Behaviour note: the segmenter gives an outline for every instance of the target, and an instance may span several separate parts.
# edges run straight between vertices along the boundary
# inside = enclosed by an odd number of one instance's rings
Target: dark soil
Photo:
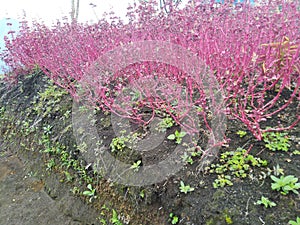
[[[38,166],[34,163],[42,163],[33,156],[27,159],[19,157],[14,153],[2,150],[0,160],[0,203],[0,207],[1,211],[0,216],[0,224],[20,224],[24,225],[41,224],[46,224],[51,225],[56,224],[63,225],[68,224],[72,225],[87,224],[98,224],[96,210],[84,203],[84,201],[73,196],[66,186],[60,183],[57,174],[44,174],[38,171]]]
[[[5,113],[1,114],[0,122],[1,126],[0,149],[0,224],[103,224],[100,219],[108,224],[112,224],[112,209],[116,211],[123,224],[143,225],[162,224],[171,224],[169,214],[172,213],[180,218],[178,224],[194,225],[209,224],[249,224],[253,225],[264,224],[271,225],[288,224],[288,220],[294,220],[300,216],[300,195],[292,193],[285,195],[271,189],[271,180],[269,176],[262,176],[278,164],[284,171],[285,175],[293,175],[300,178],[300,155],[292,154],[293,150],[300,150],[300,125],[289,131],[291,149],[287,152],[279,151],[274,152],[267,149],[264,142],[255,140],[249,132],[242,138],[235,133],[239,130],[248,131],[241,122],[228,118],[226,135],[229,143],[223,145],[219,152],[234,151],[240,147],[247,149],[251,148],[250,154],[259,157],[268,161],[268,167],[254,168],[246,179],[232,178],[233,186],[226,186],[215,189],[212,184],[218,175],[199,170],[200,157],[194,157],[192,165],[187,164],[182,170],[161,183],[140,187],[131,187],[115,183],[94,173],[92,167],[96,157],[87,156],[75,147],[76,142],[72,130],[72,118],[63,116],[68,110],[72,112],[72,101],[69,95],[63,95],[60,100],[51,105],[51,112],[45,115],[36,114],[33,108],[39,102],[38,93],[42,93],[49,85],[48,81],[41,73],[21,79],[16,86],[9,87],[2,83],[0,90],[0,107],[5,108]],[[60,164],[60,157],[39,152],[43,147],[40,142],[46,125],[52,125],[51,142],[63,144],[72,157],[82,164],[91,178],[98,197],[90,202],[88,198],[77,193],[73,194],[70,190],[77,186],[81,191],[86,190],[87,182],[81,180],[78,171]],[[128,148],[119,153],[111,153],[120,160],[129,163],[141,160],[143,165],[155,163],[170,154],[176,146],[175,142],[166,139],[153,151],[146,154],[135,152]],[[111,141],[116,135],[112,127],[109,114],[97,111],[95,126],[102,142],[101,146],[108,152]],[[299,102],[294,102],[291,106],[277,115],[265,122],[264,126],[275,127],[279,124],[290,124],[299,114]],[[275,202],[277,206],[269,208],[253,204],[262,197],[266,197]],[[180,180],[196,189],[186,194],[179,191]],[[26,133],[18,121],[27,121],[34,130]],[[58,165],[51,169],[47,168],[47,163],[52,157]],[[75,178],[68,181],[65,176],[66,171]],[[199,144],[205,146],[206,139],[205,134]],[[167,130],[167,135],[173,133],[176,127]],[[289,93],[288,89],[282,97],[282,102]],[[46,111],[49,101],[42,102]],[[211,163],[218,163],[218,157]]]

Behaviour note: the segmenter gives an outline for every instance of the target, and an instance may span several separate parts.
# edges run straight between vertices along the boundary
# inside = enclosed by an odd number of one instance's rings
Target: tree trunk
[[[75,6],[75,0],[71,0],[71,14],[70,12],[71,16],[71,20],[74,21],[74,20],[76,21],[78,20],[79,10],[79,4],[80,0],[76,0],[76,9]]]

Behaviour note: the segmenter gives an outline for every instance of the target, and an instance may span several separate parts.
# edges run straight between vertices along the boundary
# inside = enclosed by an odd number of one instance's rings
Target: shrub
[[[97,23],[90,25],[73,22],[61,21],[51,28],[36,22],[30,27],[23,21],[19,34],[10,40],[6,39],[7,50],[0,55],[11,69],[6,75],[7,80],[15,80],[25,70],[31,70],[38,67],[58,85],[64,88],[76,99],[82,96],[91,103],[137,121],[148,123],[153,118],[156,110],[166,113],[179,124],[189,115],[191,107],[202,108],[196,112],[205,120],[207,128],[211,129],[208,121],[209,110],[208,99],[219,110],[217,101],[213,94],[220,87],[225,102],[226,113],[232,117],[242,121],[258,140],[262,139],[263,128],[260,123],[289,106],[294,98],[300,99],[299,88],[300,84],[299,35],[299,3],[276,0],[254,7],[244,3],[240,9],[233,9],[231,5],[225,4],[217,8],[211,5],[195,4],[187,4],[182,10],[171,5],[163,7],[166,11],[157,7],[156,1],[142,2],[138,5],[128,7],[127,21],[126,23],[112,13],[108,19],[103,18]],[[150,40],[170,43],[183,47],[199,57],[216,77],[219,87],[211,84],[208,94],[203,91],[207,88],[201,79],[203,75],[194,77],[177,67],[160,62],[141,61],[116,71],[112,74],[102,73],[101,77],[97,68],[90,70],[95,61],[111,50],[127,44]],[[278,99],[286,88],[290,90],[290,94],[284,103],[279,103]],[[143,108],[149,108],[152,114],[149,119],[143,117]],[[139,91],[132,93],[126,91],[129,84]],[[299,114],[297,120],[286,128],[277,128],[280,130],[292,128],[300,119]],[[153,85],[144,85],[145,80]],[[121,59],[124,52],[120,52]],[[276,95],[269,95],[272,91]],[[88,73],[89,79],[85,79]],[[117,95],[119,100],[115,100]]]

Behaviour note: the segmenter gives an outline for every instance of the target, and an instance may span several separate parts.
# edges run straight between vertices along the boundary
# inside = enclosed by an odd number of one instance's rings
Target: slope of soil
[[[194,157],[192,165],[188,164],[180,172],[161,183],[142,187],[130,187],[113,183],[105,179],[98,173],[94,173],[91,167],[84,157],[80,150],[82,146],[77,146],[72,131],[72,123],[70,113],[72,109],[72,99],[58,88],[54,88],[42,74],[37,73],[20,80],[16,86],[9,87],[2,83],[0,90],[1,126],[0,151],[1,155],[0,178],[0,224],[144,224],[171,224],[170,213],[178,217],[178,224],[194,225],[209,224],[266,224],[270,225],[287,224],[289,220],[295,220],[300,214],[300,195],[293,193],[283,195],[271,189],[271,180],[269,175],[274,173],[274,166],[279,165],[283,170],[285,175],[293,175],[300,178],[300,155],[291,153],[295,150],[300,150],[300,125],[289,131],[290,143],[289,151],[271,151],[266,148],[264,142],[255,140],[249,132],[242,138],[235,133],[239,130],[246,130],[242,123],[229,119],[227,126],[227,136],[230,140],[227,145],[222,146],[221,153],[229,151],[235,151],[240,147],[247,150],[251,148],[250,154],[268,161],[267,167],[256,167],[249,171],[245,179],[232,177],[233,186],[213,188],[213,183],[217,177],[217,174],[199,170],[200,157]],[[110,115],[98,111],[95,122],[99,135],[103,140],[102,145],[107,150],[112,139],[116,137],[110,122]],[[295,102],[292,106],[267,122],[267,126],[276,127],[278,123],[285,124],[295,119],[299,112],[299,103]],[[171,152],[176,145],[171,141],[166,139],[156,153],[145,158],[149,162],[158,160]],[[114,154],[122,160],[135,161],[143,158],[126,151]],[[253,204],[263,196],[277,203],[276,207],[268,208]],[[83,194],[89,182],[96,191],[95,199]],[[180,181],[191,186],[195,190],[185,194],[179,191]],[[212,164],[217,164],[220,159],[216,158]],[[167,134],[173,133],[175,128],[171,128]]]

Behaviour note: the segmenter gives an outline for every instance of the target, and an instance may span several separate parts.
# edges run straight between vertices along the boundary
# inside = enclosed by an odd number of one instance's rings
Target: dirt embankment
[[[231,139],[227,146],[222,146],[220,154],[231,151],[235,152],[238,148],[248,149],[252,146],[250,152],[253,156],[268,161],[268,166],[254,167],[246,171],[246,178],[231,175],[231,184],[224,187],[213,188],[213,184],[219,176],[224,178],[229,172],[224,170],[222,175],[207,171],[199,173],[196,166],[201,157],[194,156],[193,163],[187,163],[184,169],[164,182],[154,185],[136,188],[113,184],[94,173],[81,155],[72,135],[72,124],[70,115],[72,108],[71,99],[66,93],[50,84],[48,80],[38,73],[21,80],[18,85],[10,88],[1,83],[0,94],[1,121],[0,156],[0,224],[139,224],[172,224],[172,218],[175,224],[197,225],[206,224],[247,224],[254,225],[263,224],[272,225],[287,224],[289,220],[295,220],[300,214],[300,194],[291,193],[284,195],[271,189],[271,183],[270,174],[274,174],[277,165],[283,170],[285,175],[293,175],[300,178],[300,155],[291,153],[300,149],[300,129],[299,125],[289,132],[290,151],[270,151],[265,147],[265,143],[257,141],[248,132],[243,138],[235,132],[246,129],[240,122],[228,120],[227,137]],[[296,101],[291,107],[268,121],[268,126],[276,126],[279,122],[283,124],[293,119],[299,112],[299,105]],[[109,116],[100,113],[96,122],[98,131],[108,140],[112,140],[115,136],[109,120]],[[268,208],[255,204],[263,196],[277,203],[276,207]],[[180,180],[195,189],[186,194],[180,191]],[[86,196],[82,194],[86,189],[89,182],[97,195]],[[174,143],[166,139],[163,143],[165,150],[174,147]],[[212,164],[220,164],[220,156]],[[178,217],[177,223],[174,217]]]

